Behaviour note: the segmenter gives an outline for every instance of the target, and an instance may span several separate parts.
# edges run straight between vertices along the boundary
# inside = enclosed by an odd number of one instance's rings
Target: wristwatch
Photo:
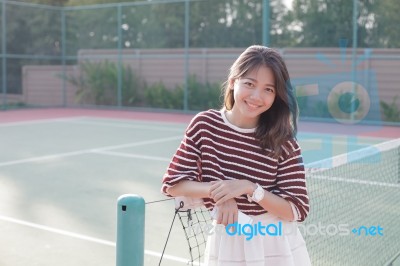
[[[265,191],[264,190],[258,183],[256,183],[257,187],[253,192],[252,196],[248,195],[247,196],[249,202],[253,202],[253,201],[258,203],[259,202],[264,198]]]

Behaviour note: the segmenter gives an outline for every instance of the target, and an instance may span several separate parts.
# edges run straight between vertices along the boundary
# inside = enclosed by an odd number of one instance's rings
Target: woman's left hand
[[[216,203],[216,205],[219,205],[226,201],[226,200],[234,198],[247,193],[253,184],[253,183],[247,180],[223,180],[219,181],[212,181],[211,184],[212,184],[210,190],[210,196]]]

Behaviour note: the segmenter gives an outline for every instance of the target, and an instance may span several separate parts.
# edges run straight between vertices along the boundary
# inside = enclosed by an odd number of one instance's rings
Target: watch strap
[[[257,190],[262,189],[264,189],[257,183],[256,182],[257,187],[256,188],[253,192],[251,196],[248,194],[247,193],[247,198],[249,202],[254,202],[252,201],[257,202],[259,202],[255,200],[255,194]]]

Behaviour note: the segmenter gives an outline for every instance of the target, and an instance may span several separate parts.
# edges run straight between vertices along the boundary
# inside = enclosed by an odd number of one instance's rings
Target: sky
[[[291,8],[291,4],[293,0],[283,0],[283,2],[290,10]]]

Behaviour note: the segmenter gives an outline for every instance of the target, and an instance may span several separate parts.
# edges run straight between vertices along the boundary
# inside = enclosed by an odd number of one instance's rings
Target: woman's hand
[[[218,206],[217,217],[216,216],[217,224],[222,224],[225,226],[229,224],[236,223],[238,219],[238,209],[236,201],[233,199],[229,199],[224,202]]]
[[[226,201],[234,198],[244,194],[251,194],[254,190],[256,186],[255,184],[247,180],[222,180],[220,181],[212,181],[210,189],[210,197],[213,199],[217,206],[219,206]]]

